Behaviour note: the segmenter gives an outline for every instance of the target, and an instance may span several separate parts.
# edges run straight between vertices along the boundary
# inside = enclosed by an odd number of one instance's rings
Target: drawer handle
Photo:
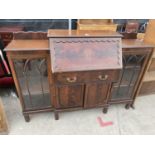
[[[78,77],[69,78],[68,76],[67,81],[71,83],[76,82],[77,78]]]
[[[104,75],[100,75],[97,77],[101,80],[106,80],[108,77],[108,75],[102,76]]]

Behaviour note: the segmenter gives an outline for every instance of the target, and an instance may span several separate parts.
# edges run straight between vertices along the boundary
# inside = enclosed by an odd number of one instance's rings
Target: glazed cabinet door
[[[73,84],[69,85],[63,85],[57,86],[56,91],[57,95],[55,96],[57,96],[57,100],[58,102],[56,103],[56,107],[57,109],[70,108],[82,107],[83,106],[84,90],[84,85],[82,84]]]
[[[121,71],[119,79],[117,83],[113,84],[111,98],[112,101],[119,100],[126,100],[133,99],[135,92],[139,85],[140,80],[143,73],[146,62],[147,58],[148,60],[148,55],[147,53],[142,51],[138,52],[137,53],[135,49],[130,49],[136,52],[132,53],[124,53],[123,56],[123,68]]]
[[[104,106],[102,105],[106,104],[107,100],[110,87],[110,84],[107,84],[106,82],[104,83],[91,83],[86,85],[85,100],[85,102],[84,107],[87,108],[95,107],[100,106]]]
[[[23,56],[20,58],[12,58],[11,61],[12,61],[15,72],[16,79],[18,82],[19,87],[23,104],[24,111],[36,110],[40,110],[45,109],[52,108],[52,105],[50,99],[50,91],[49,87],[47,63],[47,59],[48,58],[44,57],[33,58],[33,55],[29,58]]]

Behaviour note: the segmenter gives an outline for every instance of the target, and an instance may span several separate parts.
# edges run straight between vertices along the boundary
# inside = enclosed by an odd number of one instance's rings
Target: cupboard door
[[[83,105],[83,99],[84,89],[84,85],[80,84],[82,85],[65,85],[57,86],[57,97],[58,95],[57,101],[58,101],[56,105],[56,108],[69,108],[82,107]]]
[[[44,58],[28,58],[14,59],[12,60],[14,65],[14,67],[21,92],[23,101],[23,104],[24,110],[28,111],[29,110],[38,110],[43,109],[52,108],[51,102],[50,99],[50,94],[48,78],[47,67],[47,60],[44,56]]]
[[[124,54],[123,57],[123,68],[120,74],[120,76],[118,82],[113,85],[112,89],[111,100],[121,100],[132,99],[135,91],[138,86],[137,87],[137,83],[140,81],[140,77],[144,67],[145,61],[147,57],[147,54],[138,54],[134,53],[136,54]]]
[[[90,83],[92,84],[87,84],[86,86],[85,101],[84,107],[87,108],[95,107],[104,105],[105,104],[107,99],[110,86],[110,84],[104,83]]]

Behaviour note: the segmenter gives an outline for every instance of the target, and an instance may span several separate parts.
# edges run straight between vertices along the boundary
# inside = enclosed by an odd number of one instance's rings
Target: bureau
[[[123,103],[127,109],[133,106],[135,99],[138,94],[143,78],[145,72],[153,50],[153,46],[145,43],[137,39],[121,40],[121,35],[114,33],[103,33],[95,31],[93,35],[90,31],[84,31],[81,33],[74,31],[53,31],[49,31],[48,36],[42,38],[40,34],[34,33],[35,38],[27,32],[21,35],[10,43],[5,49],[7,53],[13,76],[21,104],[24,117],[26,121],[30,120],[29,115],[38,112],[54,111],[56,120],[60,111],[67,111],[101,107],[105,114],[110,106],[113,104]],[[107,45],[112,42],[112,45]]]
[[[53,94],[52,98],[55,109],[55,118],[58,119],[58,112],[67,110],[84,109],[98,107],[107,107],[111,90],[112,84],[117,81],[119,76],[119,72],[122,67],[122,52],[121,35],[117,33],[112,33],[88,31],[75,31],[53,30],[49,30],[48,34],[50,46],[51,66],[51,73],[52,81],[51,85]]]

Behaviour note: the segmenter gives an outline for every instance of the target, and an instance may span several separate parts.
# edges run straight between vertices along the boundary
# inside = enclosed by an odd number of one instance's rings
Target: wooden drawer
[[[80,72],[64,73],[59,73],[55,74],[54,79],[54,81],[58,84],[64,84],[75,83],[96,82],[101,82],[105,81],[108,82],[108,81],[110,82],[117,81],[119,76],[119,70],[105,70],[103,71],[96,71],[84,72]]]

